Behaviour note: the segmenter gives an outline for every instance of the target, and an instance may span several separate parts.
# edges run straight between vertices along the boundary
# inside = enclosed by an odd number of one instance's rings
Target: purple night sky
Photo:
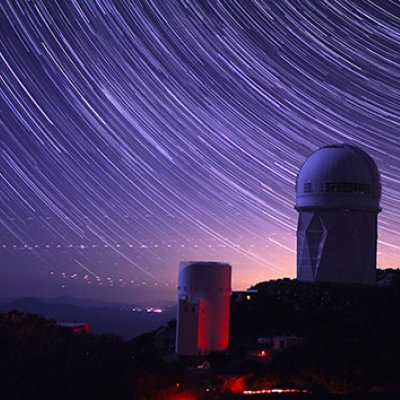
[[[400,267],[400,147],[400,4],[396,1],[232,1],[128,1],[124,0],[24,1],[0,2],[0,294],[4,296],[41,295],[45,296],[70,295],[119,301],[173,297],[179,260],[215,260],[233,264],[233,288],[244,288],[255,282],[295,274],[295,241],[297,214],[294,209],[296,173],[305,158],[319,146],[344,141],[360,146],[374,158],[382,174],[383,194],[379,226],[378,267]]]

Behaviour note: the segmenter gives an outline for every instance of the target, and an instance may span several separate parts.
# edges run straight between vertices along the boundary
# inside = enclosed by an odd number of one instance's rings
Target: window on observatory
[[[325,182],[325,192],[330,193],[351,193],[366,194],[370,194],[371,189],[369,184],[362,183],[346,182]]]
[[[311,193],[312,191],[312,183],[310,182],[305,182],[304,185],[304,193]]]

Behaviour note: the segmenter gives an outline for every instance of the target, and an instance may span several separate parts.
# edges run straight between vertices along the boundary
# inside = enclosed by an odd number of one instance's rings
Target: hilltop
[[[324,283],[306,283],[288,279],[282,279],[260,283],[252,287],[259,292],[248,302],[232,304],[231,341],[232,348],[239,349],[244,343],[248,346],[255,345],[258,337],[269,337],[275,335],[294,335],[302,340],[300,345],[281,351],[275,354],[266,374],[275,379],[295,383],[301,386],[324,388],[334,393],[373,392],[399,390],[398,378],[400,374],[400,345],[398,339],[400,332],[400,270],[377,271],[378,286],[343,285]]]
[[[378,399],[399,398],[400,354],[400,289],[400,270],[378,271],[378,286],[372,287],[366,286],[304,283],[286,278],[257,284],[252,288],[258,291],[249,301],[232,302],[231,319],[231,342],[229,354],[223,355],[213,354],[201,360],[178,359],[173,353],[175,329],[174,320],[165,326],[127,342],[113,335],[74,334],[41,317],[15,311],[0,315],[0,373],[2,377],[0,397],[10,399],[24,398],[63,399],[165,399],[240,399],[244,389],[303,388],[315,393],[302,398],[349,398]],[[262,359],[252,356],[254,350],[260,350],[259,337],[270,338],[276,335],[293,335],[300,339],[296,346],[277,351],[265,347],[268,357]],[[205,360],[211,364],[210,368],[196,368]]]

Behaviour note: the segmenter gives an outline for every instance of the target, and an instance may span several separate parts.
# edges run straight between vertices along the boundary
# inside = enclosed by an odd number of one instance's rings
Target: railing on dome
[[[329,193],[352,193],[363,194],[367,195],[371,193],[371,185],[363,183],[347,182],[325,182],[324,192]]]

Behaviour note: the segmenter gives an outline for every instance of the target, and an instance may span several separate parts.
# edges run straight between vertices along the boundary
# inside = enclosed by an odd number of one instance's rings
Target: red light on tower
[[[214,262],[181,262],[178,283],[178,304],[176,350],[177,354],[190,356],[205,355],[215,351],[224,351],[228,349],[231,282],[231,268],[229,264]]]

